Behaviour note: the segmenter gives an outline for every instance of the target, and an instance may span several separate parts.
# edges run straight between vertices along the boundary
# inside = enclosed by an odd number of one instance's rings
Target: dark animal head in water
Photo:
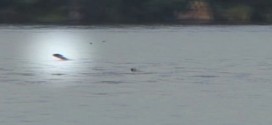
[[[137,71],[136,68],[131,68],[131,70],[130,68],[131,72],[136,72]]]
[[[53,54],[53,56],[59,59],[64,60],[69,60],[69,59],[60,54]]]

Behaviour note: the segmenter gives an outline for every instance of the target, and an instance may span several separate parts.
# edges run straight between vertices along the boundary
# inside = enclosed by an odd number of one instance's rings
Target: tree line
[[[251,23],[272,24],[272,0],[0,0],[0,23],[13,24],[91,24],[124,24],[167,23],[171,24],[180,23],[201,23],[201,22],[214,24],[219,23],[232,23],[249,24]],[[207,11],[208,21],[198,21],[203,18],[197,18],[205,15],[204,11]],[[198,6],[194,6],[197,2],[203,4]]]

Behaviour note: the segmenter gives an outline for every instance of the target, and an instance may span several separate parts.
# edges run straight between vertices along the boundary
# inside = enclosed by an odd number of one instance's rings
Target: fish
[[[69,60],[69,59],[64,56],[60,54],[53,54],[53,56],[61,60],[66,60],[64,61]]]

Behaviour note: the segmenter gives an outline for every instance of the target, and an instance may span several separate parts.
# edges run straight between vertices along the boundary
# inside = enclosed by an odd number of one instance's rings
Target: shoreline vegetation
[[[56,25],[128,25],[130,24],[135,25],[139,24],[142,25],[151,25],[155,24],[164,25],[220,25],[249,25],[253,24],[262,25],[268,25],[272,24],[272,0],[227,0],[229,1],[223,0],[0,0],[0,24],[14,24],[21,25],[19,24],[31,25],[35,24]]]

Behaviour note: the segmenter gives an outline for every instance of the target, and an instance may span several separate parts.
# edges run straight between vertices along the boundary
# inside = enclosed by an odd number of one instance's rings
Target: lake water
[[[272,125],[272,35],[272,26],[111,26],[92,27],[20,26],[1,26],[0,32],[0,125],[7,125],[258,125]],[[56,52],[70,59],[69,61],[62,61],[52,57]],[[136,72],[131,72],[131,68],[135,68]]]

